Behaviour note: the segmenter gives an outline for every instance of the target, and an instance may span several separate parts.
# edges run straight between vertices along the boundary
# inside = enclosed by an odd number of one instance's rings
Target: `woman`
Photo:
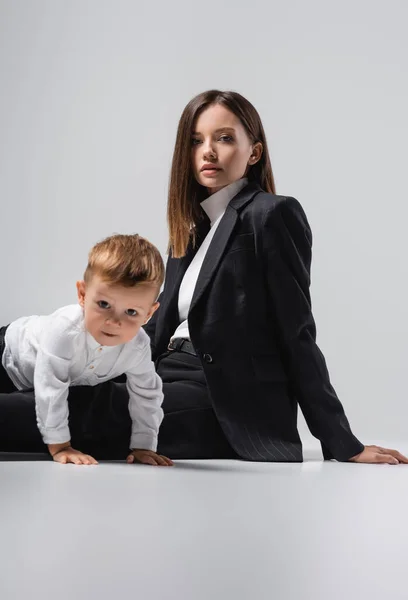
[[[399,452],[374,446],[365,446],[353,435],[341,404],[331,385],[324,358],[316,344],[316,333],[309,294],[312,234],[305,214],[296,199],[276,195],[265,135],[258,113],[248,101],[237,93],[212,90],[198,95],[186,106],[179,124],[171,174],[168,208],[170,239],[165,285],[159,300],[161,305],[145,328],[151,339],[153,356],[159,374],[163,380],[165,417],[159,434],[159,451],[173,458],[237,458],[256,461],[298,462],[302,460],[302,449],[297,427],[297,404],[301,407],[312,434],[321,441],[324,457],[345,461],[398,464],[408,462]],[[110,381],[94,388],[72,388],[69,396],[72,442],[97,458],[118,458],[127,456],[126,442],[130,426],[125,384]],[[37,431],[32,394],[21,393],[0,396],[0,450],[43,450]]]
[[[237,93],[212,90],[193,98],[183,112],[178,129],[171,174],[168,208],[170,249],[164,290],[160,298],[161,306],[146,327],[152,342],[153,356],[164,385],[165,398],[163,407],[166,414],[160,436],[161,451],[174,457],[206,458],[233,457],[257,461],[302,461],[302,448],[296,424],[298,402],[312,434],[321,441],[324,457],[342,461],[408,463],[407,459],[395,450],[364,446],[352,433],[342,406],[331,385],[324,358],[315,342],[316,334],[309,293],[312,235],[305,213],[295,199],[275,195],[275,188],[264,130],[258,113],[248,101]]]

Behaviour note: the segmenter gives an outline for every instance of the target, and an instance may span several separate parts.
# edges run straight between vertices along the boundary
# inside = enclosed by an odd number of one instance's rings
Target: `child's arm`
[[[78,464],[93,464],[97,462],[93,459],[72,448],[70,444],[70,432],[68,424],[69,409],[67,400],[70,382],[70,365],[75,352],[74,343],[74,333],[68,329],[65,320],[55,320],[49,329],[43,331],[37,354],[34,372],[35,405],[38,427],[43,438],[44,443],[48,445],[49,452],[55,461],[65,463],[71,462]]]
[[[142,355],[137,365],[127,372],[127,387],[129,394],[129,411],[132,422],[132,427],[130,445],[131,452],[127,462],[142,462],[147,464],[168,465],[173,465],[171,460],[156,454],[157,446],[158,431],[163,418],[163,412],[161,405],[163,400],[162,381],[155,371],[154,364],[151,359],[151,351],[148,342],[142,351]]]
[[[67,399],[70,382],[69,371],[69,359],[58,356],[55,352],[50,354],[48,347],[39,349],[34,372],[34,383],[37,424],[43,439],[44,443],[54,445],[69,445],[70,439],[70,432],[68,424],[68,418],[69,412]]]

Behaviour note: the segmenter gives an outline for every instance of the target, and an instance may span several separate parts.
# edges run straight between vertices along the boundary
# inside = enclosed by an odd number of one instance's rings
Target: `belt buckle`
[[[185,341],[183,338],[176,338],[172,340],[171,340],[168,345],[168,350],[173,351],[181,351],[181,349]]]
[[[168,345],[168,350],[173,351],[179,350],[181,344],[177,343],[177,339],[178,338],[171,340]]]

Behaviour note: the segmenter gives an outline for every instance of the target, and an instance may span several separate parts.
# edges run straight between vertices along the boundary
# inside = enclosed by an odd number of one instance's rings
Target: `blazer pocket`
[[[287,381],[287,376],[279,354],[259,354],[255,355],[252,355],[252,361],[253,367],[257,381],[270,382],[283,382]]]
[[[247,250],[254,250],[254,235],[251,233],[247,233],[243,234],[239,234],[233,237],[230,245],[226,249],[226,255],[231,254],[238,251]]]

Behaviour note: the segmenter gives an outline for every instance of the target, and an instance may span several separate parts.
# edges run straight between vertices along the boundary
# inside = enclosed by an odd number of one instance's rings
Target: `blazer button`
[[[203,357],[205,362],[210,363],[214,362],[213,361],[213,359],[211,355],[209,354],[204,354]]]

